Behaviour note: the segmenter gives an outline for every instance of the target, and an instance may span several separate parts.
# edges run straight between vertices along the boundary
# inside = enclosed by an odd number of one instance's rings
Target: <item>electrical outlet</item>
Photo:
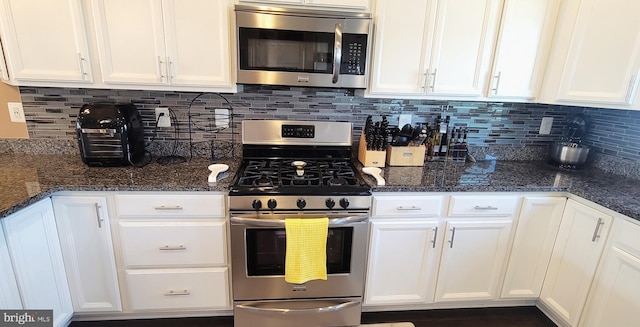
[[[229,110],[225,108],[216,108],[214,112],[215,126],[218,127],[227,128],[229,125]]]
[[[400,114],[399,116],[399,120],[398,127],[401,128],[405,125],[407,124],[411,124],[412,119],[412,115],[410,114]]]
[[[551,130],[553,122],[553,117],[543,117],[542,120],[539,131],[539,134],[543,135],[547,135],[551,133]]]
[[[12,122],[22,122],[22,123],[26,122],[24,113],[22,103],[13,102],[9,102],[7,103],[10,116],[11,123]]]
[[[171,121],[170,117],[169,108],[156,108],[155,111],[156,117],[157,127],[171,127]]]

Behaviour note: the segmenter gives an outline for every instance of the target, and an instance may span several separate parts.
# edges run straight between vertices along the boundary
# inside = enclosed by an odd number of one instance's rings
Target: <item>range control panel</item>
[[[315,126],[311,125],[290,125],[282,124],[281,137],[294,138],[315,138]]]

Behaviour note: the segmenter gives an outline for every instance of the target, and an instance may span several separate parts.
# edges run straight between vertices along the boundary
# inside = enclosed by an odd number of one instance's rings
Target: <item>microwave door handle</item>
[[[337,83],[339,78],[340,68],[342,53],[342,27],[340,23],[336,23],[335,28],[334,54],[333,61],[333,74],[332,83],[335,84]]]

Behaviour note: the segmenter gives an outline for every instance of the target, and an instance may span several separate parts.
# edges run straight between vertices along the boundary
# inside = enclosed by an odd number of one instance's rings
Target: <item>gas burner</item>
[[[338,186],[347,185],[347,180],[343,178],[339,177],[332,177],[334,178],[330,178],[327,182],[327,185],[332,186]]]
[[[259,178],[254,180],[252,184],[255,186],[273,186],[272,179],[270,178],[265,174],[264,174]]]

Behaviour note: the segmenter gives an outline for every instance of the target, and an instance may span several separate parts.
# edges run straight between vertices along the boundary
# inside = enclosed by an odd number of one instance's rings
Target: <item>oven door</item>
[[[277,299],[356,297],[362,296],[363,291],[366,256],[368,213],[329,215],[308,214],[260,213],[255,212],[248,214],[231,214],[231,245],[234,300],[254,300]],[[292,284],[285,281],[284,277],[286,236],[284,222],[288,218],[307,217],[329,217],[329,225],[327,244],[327,280],[312,280],[303,284]]]

